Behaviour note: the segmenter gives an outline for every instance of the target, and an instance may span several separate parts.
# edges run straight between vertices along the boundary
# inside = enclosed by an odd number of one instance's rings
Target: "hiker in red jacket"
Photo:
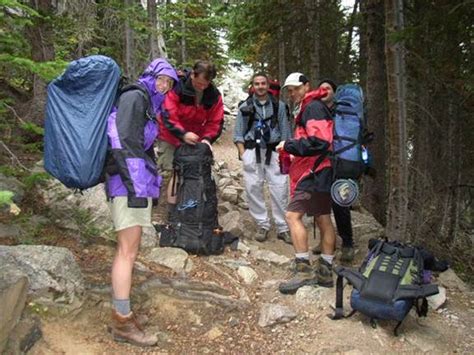
[[[158,164],[163,172],[172,170],[174,149],[184,142],[193,145],[199,142],[206,143],[210,146],[221,135],[224,121],[224,110],[222,96],[212,81],[216,76],[215,66],[209,61],[197,61],[191,72],[181,77],[178,84],[172,91],[168,92],[163,105],[163,112],[159,118],[160,132],[159,153]],[[175,199],[172,195],[172,181],[169,182],[167,193],[170,212],[176,203]]]
[[[329,93],[324,87],[310,92],[309,79],[300,73],[292,73],[287,78],[283,87],[287,89],[290,100],[295,104],[294,114],[296,127],[293,138],[280,143],[276,149],[282,149],[294,156],[289,172],[291,200],[287,209],[286,217],[295,251],[295,266],[293,275],[278,286],[281,293],[294,293],[301,287],[305,285],[316,285],[333,288],[332,263],[334,256],[336,235],[330,218],[331,210],[331,200],[330,191],[332,180],[332,169],[331,162],[326,154],[331,148],[333,137],[333,122],[332,115],[328,106],[322,99]],[[305,213],[310,216],[315,216],[317,225],[321,234],[322,244],[322,254],[314,271],[310,264],[309,255],[308,234],[302,219]]]

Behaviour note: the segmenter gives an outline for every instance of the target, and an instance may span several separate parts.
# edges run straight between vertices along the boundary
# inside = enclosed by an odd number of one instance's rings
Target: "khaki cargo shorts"
[[[173,164],[174,154],[176,147],[164,141],[158,141],[157,148],[158,146],[158,153],[157,164],[159,169],[162,174],[173,170]]]
[[[136,226],[149,227],[153,227],[151,220],[152,202],[152,198],[148,198],[148,208],[129,208],[127,204],[129,199],[125,196],[117,196],[112,199],[109,203],[109,207],[111,211],[114,228],[115,231],[119,231],[128,228]]]

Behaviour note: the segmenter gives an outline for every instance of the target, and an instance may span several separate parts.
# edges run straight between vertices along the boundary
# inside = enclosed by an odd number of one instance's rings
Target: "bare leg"
[[[116,254],[112,266],[112,276],[111,274],[112,281],[113,295],[115,299],[125,300],[130,298],[130,291],[131,289],[133,268],[138,252],[141,240],[142,226],[135,226],[119,231],[118,234],[117,241],[118,241]]]
[[[302,220],[304,213],[298,212],[292,212],[288,211],[286,214],[286,220],[289,227],[294,249],[296,253],[303,253],[308,252],[309,248],[308,243],[308,238],[307,231]]]
[[[316,218],[316,222],[320,231],[321,237],[321,250],[322,254],[334,255],[335,251],[336,236],[334,228],[329,214],[325,215],[321,215]]]

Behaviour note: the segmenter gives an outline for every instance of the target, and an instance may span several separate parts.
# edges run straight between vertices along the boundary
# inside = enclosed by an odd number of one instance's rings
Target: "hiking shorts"
[[[173,164],[174,154],[176,148],[175,146],[164,141],[158,141],[158,153],[157,164],[161,172],[164,173],[162,172],[172,171],[173,168]]]
[[[294,212],[305,213],[309,216],[318,216],[322,215],[331,214],[331,198],[330,193],[322,192],[310,192],[306,191],[296,190],[292,198],[291,199],[287,209],[288,212]]]
[[[147,208],[132,208],[128,207],[128,200],[127,196],[116,196],[109,202],[109,206],[111,211],[114,228],[115,231],[119,231],[128,228],[136,226],[149,227],[153,227],[151,220],[152,198],[148,198],[148,204]]]

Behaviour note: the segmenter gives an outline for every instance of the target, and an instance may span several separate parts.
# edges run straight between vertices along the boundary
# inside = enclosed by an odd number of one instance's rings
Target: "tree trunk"
[[[158,42],[158,28],[157,17],[156,6],[157,8],[156,0],[147,0],[147,11],[149,23],[151,30],[149,37],[151,59],[157,58],[160,54]]]
[[[403,13],[403,0],[385,0],[386,20],[386,40],[385,45],[387,72],[388,93],[389,143],[390,150],[389,159],[389,195],[386,231],[387,236],[396,240],[404,240],[406,236],[408,197],[408,177],[407,154],[406,123],[406,88],[404,44],[400,41],[393,43],[393,35],[404,28]]]
[[[53,13],[53,7],[50,0],[30,0],[30,6],[40,13],[41,17],[35,17],[31,26],[27,26],[26,35],[31,46],[31,57],[34,62],[45,62],[55,60],[54,39],[54,33],[50,18]],[[29,105],[29,111],[26,118],[41,124],[44,116],[44,110],[46,99],[46,83],[38,74],[33,74],[33,96],[32,101]]]
[[[135,68],[133,59],[134,45],[134,37],[133,30],[130,25],[130,20],[126,17],[124,26],[125,38],[125,54],[124,52],[125,60],[125,73],[126,77],[132,81],[135,80]],[[133,0],[125,0],[125,4],[126,8],[133,7]]]
[[[373,132],[375,136],[374,144],[370,145],[370,150],[372,154],[374,166],[377,171],[377,175],[373,178],[366,177],[364,185],[362,201],[365,208],[384,226],[386,222],[387,193],[386,190],[386,174],[387,166],[386,139],[387,111],[386,106],[387,94],[385,62],[384,5],[383,0],[370,0],[366,2],[367,33],[366,31],[367,47],[367,77],[366,82],[369,83],[365,89],[367,101],[367,111],[369,130]]]
[[[166,48],[166,44],[163,35],[163,31],[165,27],[165,23],[161,20],[159,16],[157,14],[156,19],[157,38],[158,52],[158,56],[162,58],[168,58],[167,50]],[[158,0],[157,4],[158,3],[161,4],[163,0]]]
[[[359,29],[359,60],[358,58],[359,66],[358,64],[360,83],[361,87],[366,91],[367,83],[367,1],[362,1],[360,4],[360,8],[361,18],[358,23]]]
[[[346,47],[344,51],[342,68],[343,72],[341,76],[346,81],[352,81],[353,70],[352,72],[350,57],[352,48],[353,31],[354,29],[355,19],[360,0],[354,0],[353,12],[352,13],[348,23],[348,34],[347,38]]]
[[[320,58],[319,54],[320,50],[320,17],[319,0],[306,0],[305,3],[309,32],[311,40],[312,45],[310,47],[310,70],[309,75],[310,81],[312,86],[315,87],[320,79]]]
[[[181,65],[185,65],[187,57],[186,50],[186,9],[184,6],[181,21]]]

